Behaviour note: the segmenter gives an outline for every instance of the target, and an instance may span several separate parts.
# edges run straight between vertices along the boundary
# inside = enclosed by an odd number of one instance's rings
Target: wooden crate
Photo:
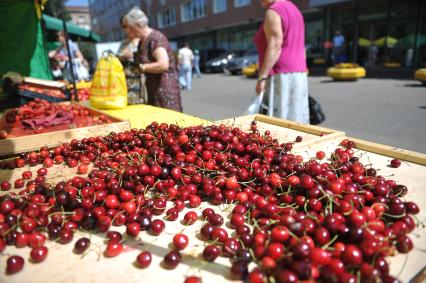
[[[93,136],[106,135],[111,132],[121,132],[131,129],[129,121],[110,116],[109,115],[99,111],[85,106],[90,112],[96,115],[103,115],[108,117],[113,122],[108,124],[97,125],[86,127],[69,129],[38,134],[27,136],[16,137],[0,140],[0,156],[10,155],[29,151],[36,150],[44,146],[46,146],[50,148],[58,145],[64,142],[74,139],[81,139],[87,137]],[[69,101],[64,103],[69,104]]]
[[[336,139],[345,135],[344,132],[334,130],[318,126],[307,125],[264,115],[256,114],[258,115],[250,115],[216,121],[213,123],[218,124],[223,123],[232,126],[238,127],[246,131],[250,131],[251,122],[256,121],[258,129],[262,135],[267,130],[271,131],[271,136],[277,139],[281,142],[294,142],[297,136],[302,136],[302,142],[294,143],[293,148],[301,148],[318,143]]]
[[[0,282],[110,282],[114,281],[137,282],[161,282],[182,283],[186,275],[197,275],[202,277],[204,283],[231,282],[241,282],[231,278],[229,272],[230,263],[228,259],[220,257],[213,263],[202,263],[200,255],[205,243],[199,239],[198,233],[203,221],[197,221],[193,226],[183,226],[181,221],[187,209],[180,213],[177,221],[166,223],[166,230],[159,236],[153,236],[144,231],[140,233],[141,241],[135,240],[127,241],[124,252],[116,258],[105,258],[102,253],[105,247],[104,234],[94,234],[90,236],[92,243],[90,252],[86,256],[77,255],[72,252],[73,244],[81,237],[89,235],[78,233],[71,244],[63,245],[48,241],[49,254],[45,262],[37,265],[26,261],[23,271],[11,276],[4,275],[5,264],[0,264]],[[339,144],[346,137],[340,132],[313,126],[308,126],[280,120],[266,119],[261,115],[236,118],[228,122],[236,126],[241,125],[246,130],[254,116],[258,123],[259,130],[263,131],[267,129],[271,130],[273,136],[285,140],[292,139],[298,135],[304,135],[304,145],[295,146],[294,152],[302,155],[306,158],[313,158],[319,149],[330,154]],[[355,154],[360,157],[362,162],[367,164],[372,163],[375,168],[379,169],[379,174],[392,179],[407,186],[409,190],[406,200],[415,200],[421,208],[421,212],[417,217],[422,221],[426,221],[426,192],[423,185],[426,178],[426,167],[421,165],[426,160],[420,154],[418,162],[404,161],[399,169],[388,167],[392,154],[396,154],[393,149],[385,148],[387,152],[374,150],[374,146],[368,149],[362,147],[367,142],[357,140],[357,148]],[[415,249],[408,255],[399,255],[389,258],[390,262],[391,274],[396,275],[404,282],[411,280],[424,266],[424,262],[426,246],[425,228],[419,227],[411,236],[415,244]],[[187,235],[191,235],[189,246],[182,252],[183,262],[174,270],[163,269],[161,261],[164,255],[172,248],[170,244],[174,235],[183,231]],[[56,165],[49,169],[48,183],[53,183],[70,178],[76,174],[76,168],[69,168],[63,165]],[[13,170],[0,170],[0,180],[14,180],[20,177],[24,170],[36,171],[40,166],[20,168]],[[149,250],[154,256],[150,267],[143,269],[136,267],[135,260],[139,252],[145,249]],[[18,254],[28,259],[30,248],[19,249],[8,246],[7,254]],[[230,206],[225,205],[221,207],[212,207],[219,213],[227,217]],[[198,214],[209,205],[204,203],[200,208],[194,209]],[[123,233],[124,227],[114,228]],[[399,274],[403,265],[405,269]]]

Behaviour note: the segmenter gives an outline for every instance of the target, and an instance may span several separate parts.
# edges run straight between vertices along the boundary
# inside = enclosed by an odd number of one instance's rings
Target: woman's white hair
[[[147,26],[149,21],[148,17],[145,14],[140,8],[135,6],[123,17],[123,21],[125,21],[127,25],[132,26],[138,25],[141,27]]]

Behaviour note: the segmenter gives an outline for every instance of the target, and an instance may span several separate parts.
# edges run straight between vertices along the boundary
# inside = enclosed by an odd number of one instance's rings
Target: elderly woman
[[[120,60],[123,66],[126,78],[127,87],[128,93],[128,104],[141,104],[145,102],[145,87],[142,81],[144,79],[140,72],[139,67],[134,61],[134,55],[138,49],[139,41],[139,37],[131,38],[127,35],[128,29],[124,29],[127,36],[122,42],[117,53]],[[125,26],[123,22],[123,16],[120,20],[120,25]]]
[[[259,75],[256,87],[257,93],[265,92],[266,105],[270,104],[274,116],[302,123],[309,123],[308,85],[307,80],[307,71],[306,58],[304,44],[304,20],[302,14],[298,9],[291,1],[283,0],[259,0],[262,7],[266,9],[266,13],[264,22],[257,33],[254,40],[259,53]]]
[[[181,97],[178,82],[176,66],[174,57],[168,41],[165,35],[158,31],[153,29],[148,26],[148,17],[138,8],[134,6],[124,17],[122,26],[125,30],[129,38],[139,38],[140,40],[137,52],[134,60],[139,64],[140,71],[146,75],[146,87],[148,95],[148,104],[177,111],[182,112]]]

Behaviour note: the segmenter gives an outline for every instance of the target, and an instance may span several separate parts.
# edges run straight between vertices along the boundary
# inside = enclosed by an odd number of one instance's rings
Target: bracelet
[[[144,64],[140,64],[139,66],[140,68],[142,73],[146,72],[145,71],[145,65]]]
[[[258,83],[264,81],[265,81],[269,78],[267,77],[259,77],[257,81]]]

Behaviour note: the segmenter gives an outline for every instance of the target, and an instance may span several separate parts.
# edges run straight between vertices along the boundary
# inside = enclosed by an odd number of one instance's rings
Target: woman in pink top
[[[308,91],[306,58],[304,44],[304,36],[305,32],[303,16],[299,10],[292,2],[285,0],[259,0],[262,7],[266,9],[265,21],[256,34],[254,40],[259,53],[259,76],[256,87],[256,93],[265,92],[265,104],[269,105],[269,109],[268,113],[281,118],[291,120],[302,123],[309,123],[309,114]]]

